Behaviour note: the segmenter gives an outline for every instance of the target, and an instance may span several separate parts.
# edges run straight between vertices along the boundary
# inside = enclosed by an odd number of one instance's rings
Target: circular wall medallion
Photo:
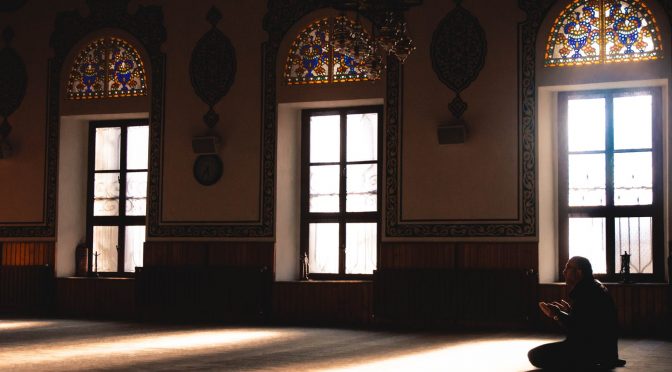
[[[223,171],[223,165],[221,160],[218,155],[201,155],[194,161],[193,173],[196,180],[202,185],[208,186],[216,183],[221,178]]]

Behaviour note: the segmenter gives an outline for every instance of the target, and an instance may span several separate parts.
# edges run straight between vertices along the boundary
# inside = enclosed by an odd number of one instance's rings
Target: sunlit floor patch
[[[272,330],[240,329],[213,329],[141,334],[127,336],[103,337],[95,341],[78,342],[74,341],[31,343],[0,348],[0,370],[15,369],[49,369],[56,363],[63,365],[70,365],[73,370],[84,366],[93,367],[119,367],[128,364],[146,362],[164,358],[168,359],[175,354],[207,352],[216,349],[231,351],[232,348],[241,347],[252,344],[259,345],[281,338],[291,338],[291,332],[283,332]]]
[[[430,350],[389,357],[384,359],[360,362],[324,370],[329,372],[344,371],[462,371],[523,371],[533,368],[527,361],[526,351],[548,341],[548,339],[503,339],[499,340],[477,340],[445,346],[440,346]]]
[[[4,320],[0,320],[0,331],[5,330],[17,330],[24,329],[46,327],[55,323],[51,321],[36,321],[22,320],[14,321]]]

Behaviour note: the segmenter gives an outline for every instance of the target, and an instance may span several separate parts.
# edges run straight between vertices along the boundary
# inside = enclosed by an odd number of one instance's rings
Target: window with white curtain
[[[559,158],[559,196],[560,264],[563,265],[572,256],[584,256],[592,262],[594,273],[607,280],[617,280],[622,268],[621,255],[629,254],[629,272],[640,280],[662,280],[664,276],[663,208],[662,117],[660,88],[634,88],[580,92],[559,93]]]
[[[87,235],[88,245],[91,249],[88,270],[102,274],[118,274],[134,272],[136,267],[142,266],[147,196],[149,126],[146,120],[125,120],[123,121],[99,121],[90,123],[89,134],[89,167],[87,217]]]
[[[349,278],[371,275],[376,268],[379,242],[380,202],[380,139],[382,119],[382,106],[351,107],[350,108],[306,110],[302,111],[302,203],[301,253],[308,261],[308,275],[312,278]]]

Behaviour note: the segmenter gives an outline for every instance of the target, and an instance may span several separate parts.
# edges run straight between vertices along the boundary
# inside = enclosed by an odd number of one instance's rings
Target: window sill
[[[630,286],[636,287],[638,286],[643,287],[647,286],[650,287],[655,287],[660,286],[658,287],[670,286],[670,283],[662,282],[635,282],[631,283],[609,282],[603,282],[601,283],[608,287],[617,287],[624,286],[622,287]],[[548,282],[544,283],[539,283],[540,285],[549,286],[566,286],[565,282]]]
[[[71,276],[69,277],[61,277],[58,279],[77,280],[133,280],[136,278],[132,277],[114,277],[110,276],[102,277],[104,276],[98,277],[81,277]]]
[[[288,284],[299,284],[303,285],[320,284],[330,283],[331,284],[353,284],[372,283],[374,280],[350,279],[351,280],[346,279],[342,280],[328,279],[320,280],[322,279],[312,279],[308,280],[284,281],[278,281],[275,283]]]

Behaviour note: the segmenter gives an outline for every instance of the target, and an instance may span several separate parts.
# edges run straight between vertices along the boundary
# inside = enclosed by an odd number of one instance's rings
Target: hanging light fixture
[[[356,12],[359,21],[359,15],[364,13],[373,14],[382,14],[384,18],[378,27],[373,21],[372,31],[373,39],[367,36],[360,23],[356,21],[356,26],[350,35],[353,44],[346,46],[355,48],[356,52],[369,54],[371,57],[377,54],[378,58],[371,58],[370,64],[379,69],[382,68],[382,58],[379,54],[380,49],[384,55],[395,55],[402,64],[416,48],[407,31],[407,25],[403,18],[403,1],[399,0],[394,1],[382,0],[334,0],[333,7],[344,11],[348,10]],[[334,31],[334,38],[337,45],[342,40],[346,39],[346,27],[344,23],[340,25],[336,23]],[[336,47],[345,47],[345,41]]]

